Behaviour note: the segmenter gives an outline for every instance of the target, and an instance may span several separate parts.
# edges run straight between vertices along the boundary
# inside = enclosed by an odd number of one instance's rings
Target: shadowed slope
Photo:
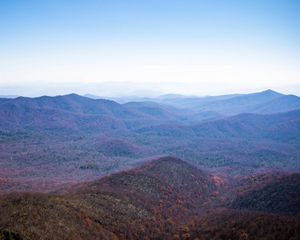
[[[274,213],[289,214],[296,215],[300,215],[300,174],[294,174],[282,178],[269,184],[261,189],[248,192],[235,200],[231,205],[233,208],[240,209],[244,209],[260,211]]]

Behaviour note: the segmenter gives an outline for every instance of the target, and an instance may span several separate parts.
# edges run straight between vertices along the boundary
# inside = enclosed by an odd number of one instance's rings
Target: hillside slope
[[[13,194],[0,196],[0,208],[1,214],[0,229],[3,233],[9,231],[21,239],[48,239],[51,235],[51,239],[94,239],[96,235],[102,239],[139,239],[147,237],[168,237],[176,229],[169,223],[181,225],[198,212],[197,207],[205,203],[216,189],[213,179],[206,173],[178,159],[168,157],[155,160],[139,168],[125,172],[118,173],[93,182],[74,186],[63,195],[29,194]]]
[[[256,113],[265,114],[285,112],[295,110],[300,108],[300,98],[296,96],[292,95],[285,95],[274,91],[269,89],[261,92],[246,94],[234,94],[219,96],[196,97],[192,97],[177,95],[169,95],[163,96],[149,100],[157,102],[170,105],[179,108],[192,110],[200,114],[203,112],[214,112],[218,114],[226,116],[230,116],[242,113]]]
[[[295,215],[300,215],[300,174],[292,174],[278,180],[270,183],[266,186],[261,189],[250,191],[239,197],[231,204],[232,207],[238,209],[245,209],[259,211],[274,213],[288,214]]]
[[[225,209],[226,204],[221,201],[224,190],[229,186],[221,178],[211,175],[188,164],[180,159],[167,157],[154,160],[133,170],[117,173],[93,182],[76,185],[70,188],[63,189],[55,194],[20,193],[0,196],[0,239],[113,239],[235,239],[256,239],[264,237],[264,239],[297,239],[300,233],[298,228],[300,219],[289,216],[281,216],[238,210]]]

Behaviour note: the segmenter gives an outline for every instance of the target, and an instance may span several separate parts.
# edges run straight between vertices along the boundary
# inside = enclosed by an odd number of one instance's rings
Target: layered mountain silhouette
[[[300,104],[299,97],[267,90],[259,93],[201,97],[190,97],[170,94],[154,98],[137,98],[108,100],[91,96],[85,97],[74,94],[51,97],[46,96],[35,98],[20,97],[14,98],[0,98],[0,239],[195,239],[299,239],[299,220],[300,122]]]
[[[199,105],[190,104],[188,109],[184,111],[178,108],[151,102],[131,102],[124,104],[119,104],[113,101],[101,99],[96,100],[73,94],[63,96],[51,97],[28,98],[20,97],[13,99],[1,99],[0,118],[0,126],[2,130],[20,130],[51,129],[97,130],[101,129],[108,130],[143,127],[144,126],[164,124],[194,124],[205,121],[219,119],[226,115],[233,115],[241,113],[261,113],[259,114],[288,112],[296,109],[300,109],[300,98],[295,96],[280,94],[270,90],[264,92],[242,95],[234,95],[215,97],[199,98]],[[255,119],[254,115],[247,115],[243,117]],[[162,98],[171,100],[174,98]],[[257,116],[259,120],[263,117]],[[273,115],[276,118],[281,117]]]
[[[284,95],[270,90],[258,93],[239,95],[229,95],[213,97],[193,98],[188,98],[181,96],[165,96],[155,99],[149,99],[153,102],[131,102],[124,104],[119,104],[113,101],[101,99],[96,100],[73,94],[63,96],[51,97],[29,98],[20,97],[12,99],[1,99],[1,124],[2,128],[41,128],[41,124],[49,125],[49,128],[91,129],[93,126],[111,129],[118,129],[124,127],[120,122],[125,122],[127,127],[140,126],[145,122],[149,124],[156,124],[168,122],[179,123],[181,124],[218,119],[223,116],[234,115],[241,113],[255,113],[264,114],[285,112],[294,110],[300,108],[300,98],[292,95]],[[71,123],[66,126],[65,122]],[[181,108],[185,108],[184,112]],[[10,119],[9,123],[6,119]]]
[[[188,97],[181,95],[164,95],[157,98],[130,98],[114,99],[117,101],[123,102],[134,101],[152,101],[169,105],[179,108],[192,110],[198,113],[210,111],[210,112],[214,112],[228,116],[231,115],[235,115],[241,113],[260,113],[264,114],[269,113],[276,113],[290,111],[297,109],[299,109],[300,99],[294,95],[285,95],[269,89],[261,92],[248,94],[235,94],[218,96],[196,97]]]
[[[247,113],[250,105],[256,104],[274,110],[270,102],[293,98],[296,103],[298,98],[280,94],[269,90],[260,93],[241,95],[230,95],[197,99],[206,104],[211,104],[216,101],[224,102],[224,109],[228,102],[238,105],[239,99],[244,99],[245,104],[240,104],[239,108],[246,112],[233,116],[225,116],[214,111],[208,112],[201,112],[201,106],[196,108],[192,105],[187,109],[181,109],[164,103],[154,102],[131,102],[123,104],[103,99],[92,99],[73,94],[63,96],[51,97],[2,99],[0,106],[0,138],[2,142],[2,150],[0,156],[2,160],[0,172],[2,178],[6,179],[5,184],[0,185],[0,191],[14,190],[49,190],[61,184],[93,179],[117,171],[133,167],[147,159],[157,156],[170,155],[182,158],[194,165],[206,167],[235,174],[250,174],[257,171],[267,171],[272,169],[295,170],[300,169],[298,159],[300,155],[299,146],[300,126],[299,121],[300,115],[298,110],[269,114]],[[185,100],[184,96],[170,95],[159,98],[165,100]],[[286,109],[280,105],[280,111]],[[38,184],[42,180],[44,184]]]

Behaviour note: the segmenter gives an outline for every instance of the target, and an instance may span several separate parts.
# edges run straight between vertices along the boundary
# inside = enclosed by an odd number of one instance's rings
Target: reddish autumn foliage
[[[255,188],[253,179],[249,181],[241,180],[232,184],[233,180],[211,175],[178,159],[166,157],[155,160],[133,170],[117,173],[93,182],[81,184],[62,190],[59,195],[55,194],[15,194],[5,195],[0,198],[0,207],[1,213],[0,228],[3,234],[9,231],[20,239],[41,239],[47,236],[52,239],[93,239],[97,238],[104,239],[254,239],[262,237],[269,239],[297,239],[300,233],[297,227],[300,223],[300,219],[297,213],[290,215],[280,215],[270,214],[268,208],[259,210],[260,212],[245,210],[232,210],[232,198],[234,194],[238,197],[249,194]],[[294,187],[288,177],[282,179],[281,187]],[[234,193],[239,184],[244,193]],[[266,186],[272,185],[278,179],[266,182]],[[271,179],[258,176],[258,182],[265,182],[260,179]],[[265,187],[257,185],[256,188],[265,191]],[[299,175],[294,175],[293,179],[299,179]],[[251,186],[246,187],[248,181]],[[298,188],[293,189],[299,193]],[[284,202],[288,204],[289,198]],[[230,193],[231,197],[226,194]]]

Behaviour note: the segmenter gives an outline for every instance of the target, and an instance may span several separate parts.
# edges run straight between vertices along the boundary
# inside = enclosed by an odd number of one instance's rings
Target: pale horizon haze
[[[28,96],[55,95],[73,93],[106,96],[124,96],[137,95],[152,96],[169,93],[192,95],[214,95],[234,93],[246,93],[271,89],[284,93],[300,95],[300,2],[293,0],[255,0],[251,1],[217,0],[189,0],[183,1],[175,0],[129,1],[105,0],[43,0],[2,0],[0,6],[0,95],[19,95]]]

